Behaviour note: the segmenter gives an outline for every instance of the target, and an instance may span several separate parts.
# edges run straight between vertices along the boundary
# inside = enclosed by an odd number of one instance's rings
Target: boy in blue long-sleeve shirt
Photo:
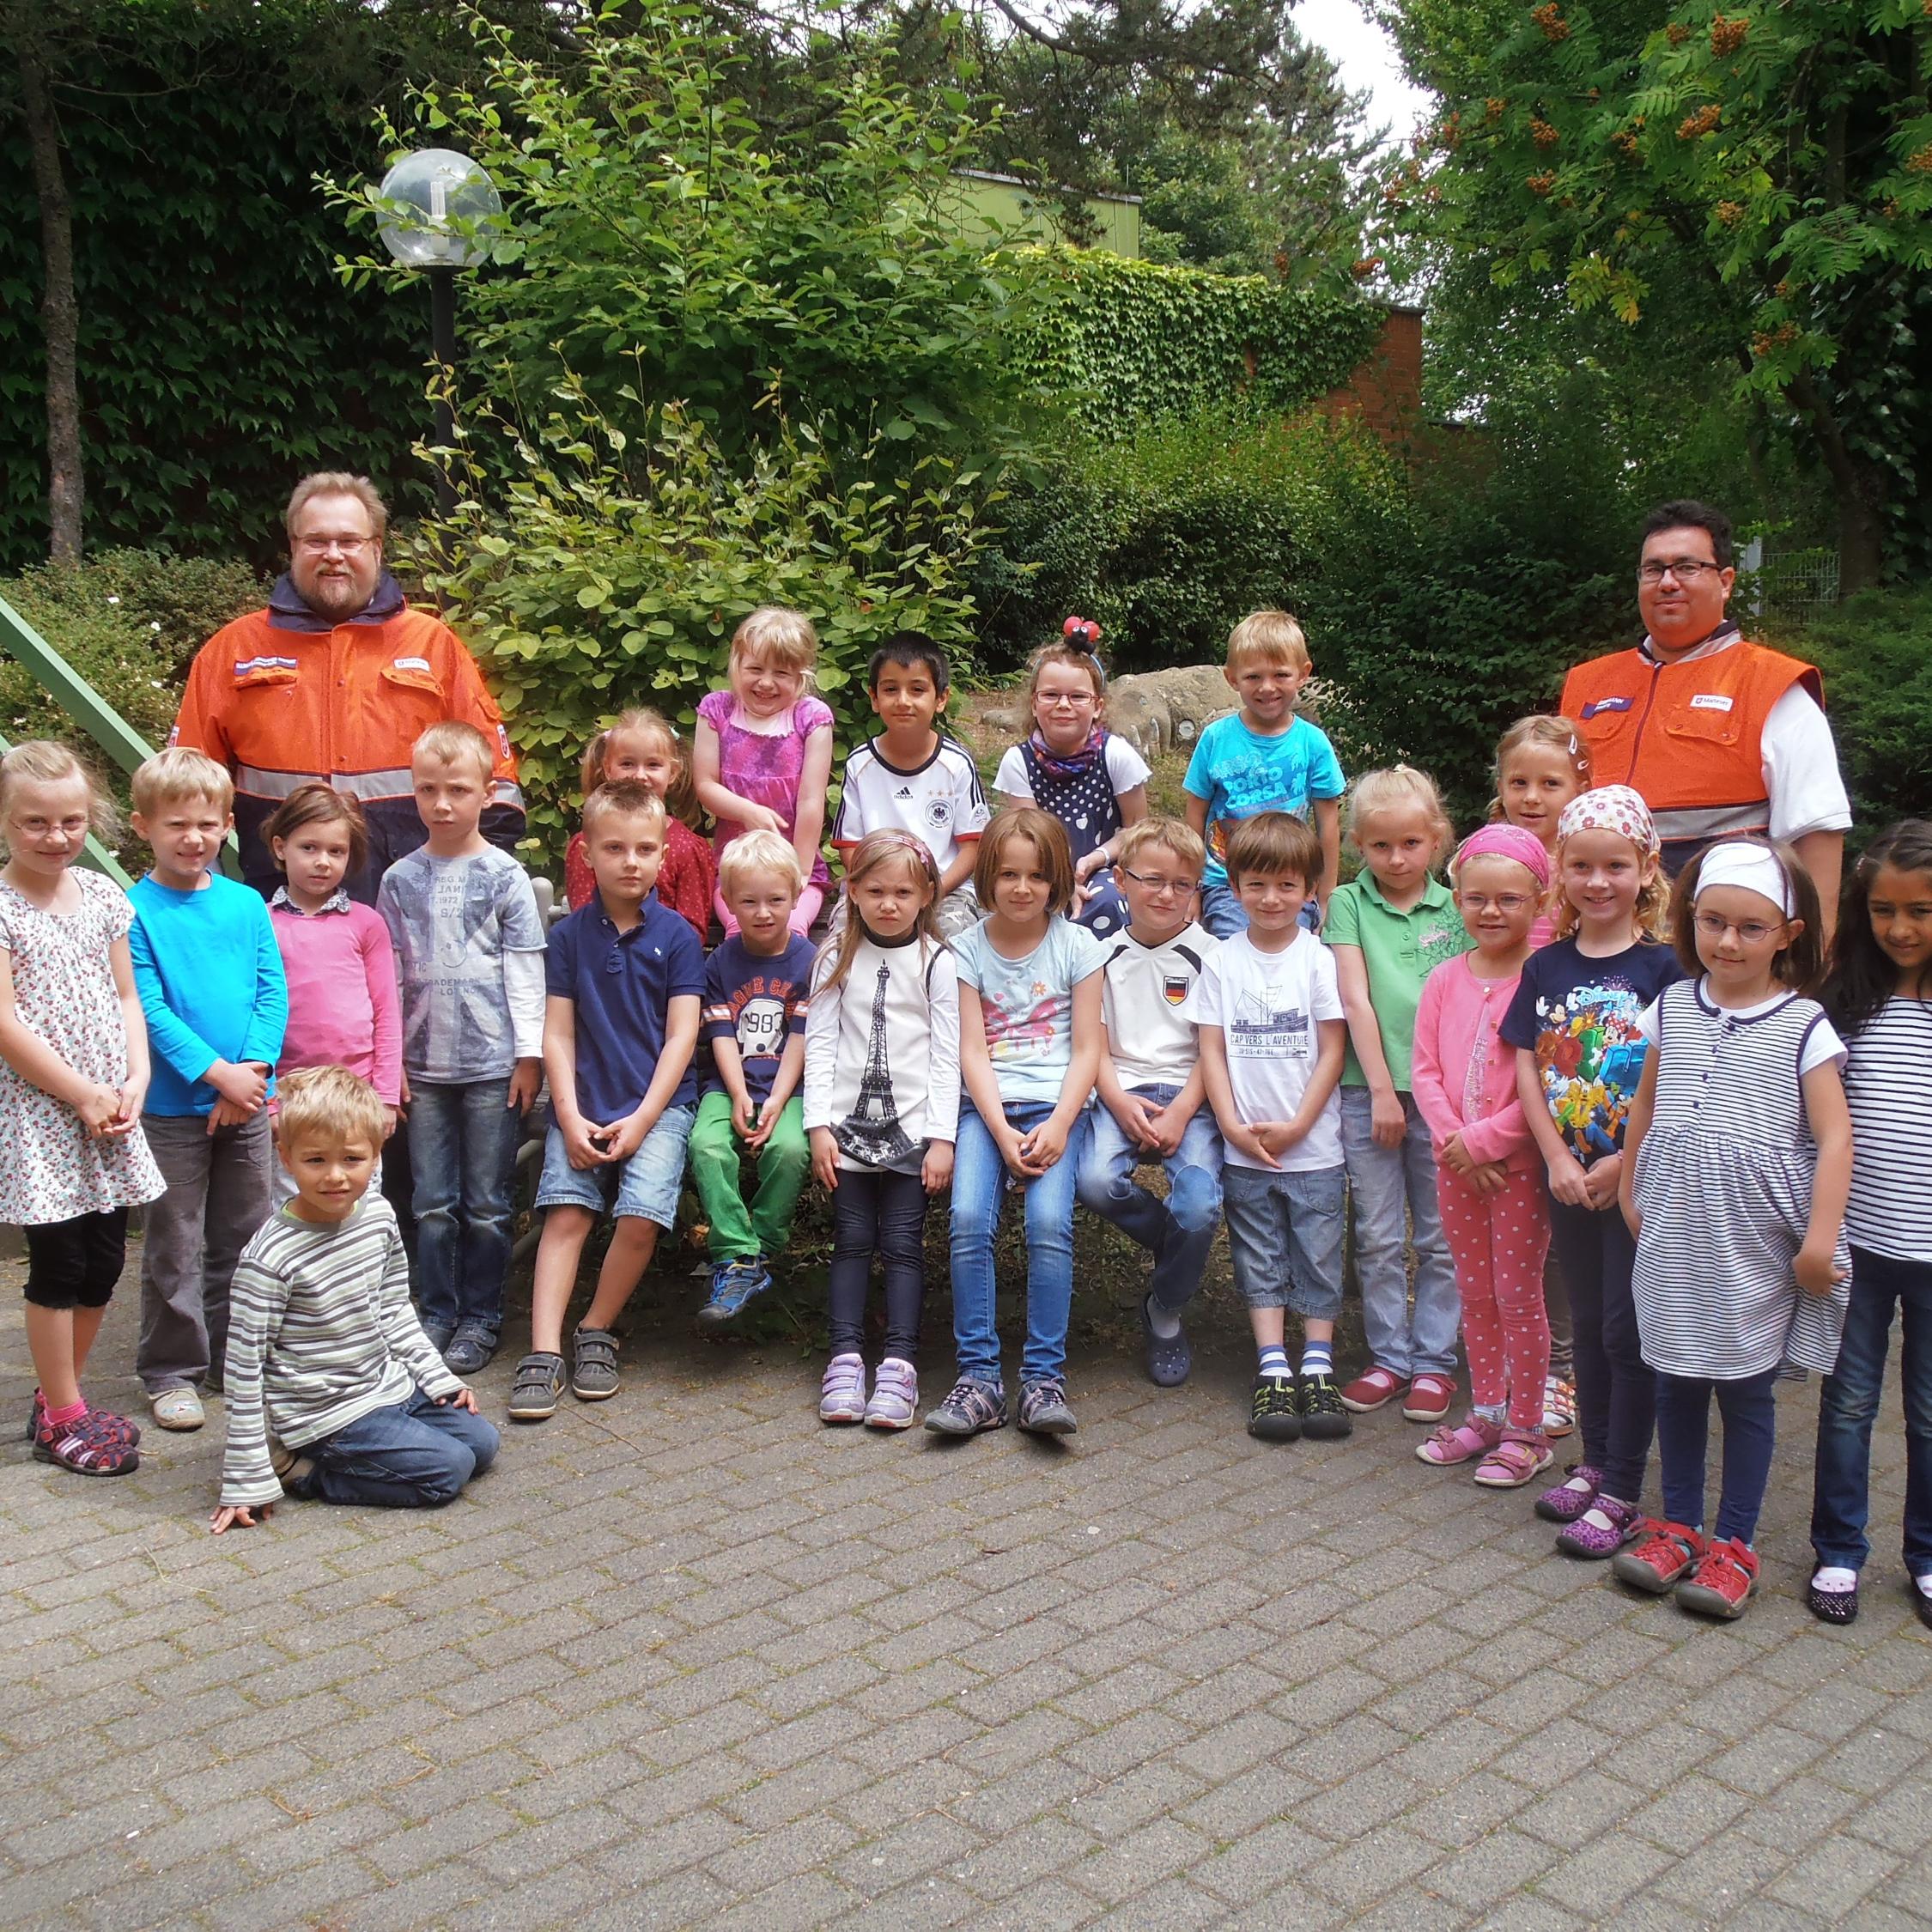
[[[131,890],[135,917],[130,937],[135,980],[146,1017],[154,1068],[143,1117],[143,1133],[168,1185],[167,1195],[147,1209],[142,1263],[142,1327],[136,1365],[159,1425],[175,1431],[198,1428],[205,1419],[197,1386],[219,1376],[225,1352],[230,1282],[241,1249],[270,1212],[272,1145],[268,1104],[288,1016],[286,980],[265,904],[258,894],[212,872],[232,822],[233,784],[226,769],[197,752],[170,749],[143,762],[132,778],[133,828],[154,851],[154,869]]]

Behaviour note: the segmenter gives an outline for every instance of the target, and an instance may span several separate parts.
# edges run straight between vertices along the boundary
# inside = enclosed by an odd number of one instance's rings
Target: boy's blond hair
[[[1269,811],[1237,822],[1227,843],[1224,866],[1230,884],[1238,889],[1241,879],[1250,872],[1273,878],[1289,873],[1298,878],[1311,892],[1320,883],[1325,868],[1321,848],[1317,833],[1303,820],[1286,811]]]
[[[805,614],[788,607],[769,605],[756,608],[740,623],[732,637],[730,655],[734,661],[753,648],[764,651],[781,669],[801,674],[810,670],[817,654],[820,642],[814,626]]]
[[[1227,670],[1235,671],[1242,661],[1255,659],[1306,672],[1312,665],[1305,635],[1295,617],[1282,610],[1262,610],[1250,614],[1239,622],[1230,635],[1226,659]]]
[[[1120,867],[1133,868],[1145,849],[1158,846],[1170,851],[1184,868],[1198,878],[1205,869],[1206,850],[1202,838],[1184,821],[1169,817],[1150,817],[1139,821],[1121,832],[1115,863]]]
[[[474,726],[458,720],[445,720],[428,726],[415,741],[411,749],[412,762],[419,757],[456,765],[468,760],[476,762],[487,785],[495,771],[495,756],[489,739]]]
[[[169,748],[145,760],[131,775],[131,792],[133,810],[146,817],[161,806],[190,799],[205,799],[217,805],[225,815],[233,811],[234,783],[228,769],[202,752],[181,748]]]
[[[291,1150],[303,1139],[320,1135],[345,1139],[361,1137],[370,1141],[373,1151],[380,1151],[387,1121],[386,1107],[369,1082],[338,1064],[297,1069],[277,1081],[278,1109],[275,1126],[276,1139],[283,1150]]]
[[[738,883],[756,872],[770,872],[786,880],[794,901],[804,892],[805,874],[793,846],[779,834],[771,830],[756,829],[743,834],[726,848],[717,863],[720,890],[727,896],[735,890]]]
[[[1360,854],[1362,822],[1385,813],[1413,809],[1421,812],[1430,828],[1433,839],[1430,862],[1431,869],[1454,844],[1454,830],[1437,784],[1430,775],[1407,764],[1399,764],[1359,775],[1350,791],[1348,799],[1348,827],[1350,841]]]
[[[586,799],[581,818],[582,829],[587,841],[597,823],[607,816],[622,815],[655,817],[661,829],[669,815],[663,799],[640,781],[628,780],[598,785]]]

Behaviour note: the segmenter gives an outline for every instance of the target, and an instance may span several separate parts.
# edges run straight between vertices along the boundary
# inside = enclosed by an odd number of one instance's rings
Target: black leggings
[[[125,1266],[128,1212],[125,1207],[85,1214],[61,1222],[27,1226],[23,1230],[29,1262],[24,1296],[28,1303],[54,1309],[106,1307]]]
[[[1605,1492],[1634,1504],[1640,1497],[1654,1430],[1656,1376],[1643,1360],[1631,1284],[1636,1245],[1616,1205],[1601,1211],[1566,1206],[1551,1199],[1550,1215],[1552,1247],[1570,1296],[1577,1416],[1585,1462],[1601,1469]]]
[[[915,1363],[924,1288],[924,1227],[928,1199],[920,1174],[884,1170],[841,1168],[834,1196],[834,1249],[828,1279],[830,1345],[833,1354],[860,1352],[872,1256],[876,1248],[883,1265],[886,1322],[884,1355]]]

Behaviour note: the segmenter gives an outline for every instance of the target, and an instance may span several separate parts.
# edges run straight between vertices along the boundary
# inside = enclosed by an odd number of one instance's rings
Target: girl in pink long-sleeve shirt
[[[270,914],[289,985],[289,1021],[277,1072],[337,1063],[371,1082],[386,1107],[388,1134],[395,1129],[401,1077],[399,1004],[392,943],[385,922],[373,908],[349,900],[343,882],[351,870],[360,874],[366,862],[367,833],[358,803],[317,781],[298,786],[267,822],[264,831],[285,882],[272,896]],[[279,1198],[293,1193],[293,1183],[277,1164]]]
[[[1539,840],[1526,829],[1503,823],[1486,826],[1464,842],[1449,867],[1458,908],[1476,949],[1437,968],[1424,986],[1417,1013],[1412,1069],[1413,1097],[1433,1138],[1443,1228],[1457,1275],[1473,1400],[1467,1420],[1439,1427],[1417,1451],[1419,1460],[1441,1467],[1477,1461],[1474,1481],[1485,1487],[1520,1488],[1553,1460],[1542,1425],[1551,1340],[1542,1286],[1549,1232],[1539,1159],[1516,1092],[1514,1051],[1497,1037],[1530,949],[1530,932],[1550,880],[1549,860]]]

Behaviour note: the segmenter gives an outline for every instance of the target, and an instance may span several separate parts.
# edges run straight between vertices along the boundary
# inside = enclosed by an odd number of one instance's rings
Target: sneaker
[[[1063,1436],[1077,1432],[1077,1420],[1066,1400],[1065,1384],[1059,1377],[1047,1377],[1023,1383],[1018,1425],[1022,1431],[1040,1435]]]
[[[1299,1439],[1303,1424],[1293,1377],[1260,1376],[1255,1384],[1247,1431],[1257,1439],[1286,1443]]]
[[[887,1357],[880,1364],[875,1377],[872,1395],[865,1408],[863,1420],[867,1427],[889,1431],[909,1429],[916,1415],[919,1397],[916,1371],[912,1364],[902,1358]]]
[[[618,1345],[615,1334],[580,1326],[574,1333],[570,1384],[572,1394],[582,1401],[607,1400],[617,1393],[622,1382],[617,1364]]]
[[[537,1351],[520,1359],[513,1377],[507,1413],[512,1420],[530,1421],[546,1419],[554,1414],[564,1385],[563,1361],[561,1354]]]
[[[1573,1382],[1552,1374],[1546,1380],[1542,1432],[1546,1438],[1559,1439],[1572,1434],[1576,1425],[1576,1394]]]
[[[1553,1461],[1553,1452],[1541,1437],[1521,1431],[1505,1431],[1503,1440],[1485,1455],[1474,1472],[1473,1481],[1477,1485],[1494,1489],[1516,1489],[1525,1486],[1545,1471]]]
[[[192,1431],[204,1426],[206,1419],[203,1403],[197,1392],[191,1387],[178,1386],[161,1390],[149,1397],[155,1421],[163,1429],[180,1432]]]
[[[439,1355],[445,1354],[455,1334],[455,1324],[420,1319],[419,1323],[426,1338]]]
[[[1002,1382],[987,1382],[970,1377],[962,1377],[939,1406],[927,1412],[924,1425],[928,1431],[955,1437],[966,1437],[1006,1425],[1007,1413]]]
[[[1473,1414],[1457,1425],[1439,1425],[1415,1451],[1417,1459],[1434,1467],[1453,1467],[1481,1458],[1498,1447],[1503,1440],[1503,1425]]]
[[[1391,1370],[1376,1364],[1340,1390],[1340,1399],[1346,1408],[1356,1413],[1373,1413],[1406,1392],[1407,1385],[1405,1380]]]
[[[1144,1297],[1141,1306],[1142,1321],[1145,1342],[1145,1361],[1150,1379],[1158,1387],[1178,1387],[1187,1380],[1192,1367],[1191,1349],[1183,1327],[1173,1338],[1163,1338],[1155,1334],[1150,1317],[1149,1306],[1151,1297]]]
[[[1734,1621],[1743,1614],[1758,1582],[1759,1563],[1755,1552],[1738,1540],[1712,1540],[1688,1576],[1677,1585],[1675,1595],[1679,1606],[1697,1613]]]
[[[697,1312],[697,1320],[708,1325],[721,1325],[737,1317],[751,1299],[772,1287],[773,1279],[768,1269],[758,1261],[737,1260],[720,1263],[713,1268],[710,1296]]]
[[[94,1412],[86,1412],[70,1424],[54,1425],[43,1408],[30,1452],[34,1459],[92,1477],[108,1477],[133,1473],[139,1467],[139,1452],[123,1437],[102,1428]]]
[[[453,1373],[463,1377],[478,1373],[489,1364],[499,1346],[497,1335],[477,1322],[460,1324],[448,1346],[441,1352],[446,1364]]]
[[[1413,1377],[1403,1402],[1402,1413],[1406,1419],[1417,1423],[1438,1424],[1446,1418],[1457,1390],[1452,1376],[1430,1371]]]
[[[1536,1514],[1546,1520],[1566,1524],[1576,1522],[1593,1505],[1602,1482],[1601,1472],[1593,1466],[1579,1463],[1567,1466],[1564,1482],[1541,1493],[1534,1506]]]
[[[1618,1579],[1649,1594],[1661,1595],[1670,1590],[1706,1553],[1705,1540],[1699,1533],[1682,1524],[1647,1517],[1639,1520],[1631,1543],[1613,1556],[1611,1567]]]
[[[1297,1411],[1303,1436],[1309,1440],[1334,1440],[1351,1435],[1353,1423],[1331,1375],[1297,1376],[1295,1385]]]
[[[857,1352],[846,1352],[832,1356],[823,1371],[818,1413],[821,1421],[829,1425],[854,1425],[865,1420],[867,1410],[866,1378],[863,1357]]]
[[[1614,1555],[1635,1533],[1641,1518],[1636,1505],[1607,1498],[1599,1493],[1590,1507],[1557,1537],[1555,1545],[1560,1552],[1582,1558],[1601,1560]]]

